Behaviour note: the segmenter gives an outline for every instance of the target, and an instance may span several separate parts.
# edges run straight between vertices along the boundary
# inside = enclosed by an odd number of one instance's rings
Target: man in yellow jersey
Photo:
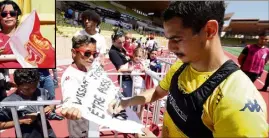
[[[155,90],[148,91],[130,99],[122,102],[120,106],[115,110],[118,112],[128,106],[153,102],[167,95],[168,95],[167,106],[167,110],[164,115],[164,122],[162,131],[163,137],[268,137],[267,110],[264,100],[253,84],[245,74],[235,66],[224,53],[220,41],[220,34],[222,29],[225,10],[225,5],[223,1],[173,1],[163,14],[164,22],[165,36],[169,39],[168,46],[169,50],[175,53],[181,61],[188,64],[184,64],[179,61],[175,63],[167,73],[165,77],[160,83]],[[217,85],[213,83],[219,81],[218,77],[223,79],[213,90],[210,86]],[[113,110],[115,101],[112,101],[110,109]],[[224,73],[231,71],[231,73],[226,74]],[[223,78],[222,75],[227,76]]]
[[[117,113],[129,106],[143,104],[156,101],[168,95],[167,106],[167,110],[164,115],[164,122],[162,132],[163,137],[268,137],[267,110],[265,102],[262,97],[248,77],[225,55],[221,46],[220,35],[222,29],[225,10],[225,6],[224,1],[177,1],[171,3],[164,13],[164,24],[165,36],[169,39],[168,46],[169,50],[175,53],[182,62],[178,61],[172,66],[165,77],[155,89],[149,90],[139,95],[127,100],[122,100],[119,106],[115,107],[117,101],[112,101],[109,108],[109,112]],[[79,118],[77,109],[65,109],[61,112],[68,117]]]

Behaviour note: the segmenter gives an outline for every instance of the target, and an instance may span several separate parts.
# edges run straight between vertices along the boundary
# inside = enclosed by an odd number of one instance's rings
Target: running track
[[[61,121],[50,121],[51,124],[55,132],[57,137],[66,137],[68,136],[67,125],[66,119]],[[15,137],[15,133],[13,128],[11,129],[9,129],[0,131],[0,138],[7,137]],[[257,88],[260,89],[264,85],[265,77],[266,79],[267,72],[264,72],[259,80],[258,80],[254,83]],[[108,60],[106,61],[105,70],[108,72],[116,72],[116,71],[112,63]],[[267,112],[269,112],[269,92],[261,92],[262,95],[267,105]],[[105,132],[101,132],[100,135],[102,138],[109,137],[114,137],[114,132],[110,131],[103,131]],[[59,66],[57,67],[58,73],[58,78],[60,81],[60,78],[65,69],[69,66],[66,65],[64,66]],[[60,87],[55,89],[56,99],[59,100],[62,98],[60,86],[58,86]],[[226,53],[227,57],[228,56],[237,63],[237,57],[227,52]],[[117,77],[115,76],[110,76],[110,77],[115,84],[117,85]],[[123,137],[123,134],[119,133],[118,136],[119,137]],[[15,90],[12,90],[7,93],[10,94]],[[152,119],[152,115],[148,115],[150,116],[149,119],[150,120]],[[133,137],[133,136],[129,134],[128,137]],[[11,75],[11,79],[13,79],[12,73]],[[269,123],[269,119],[267,122]],[[160,120],[161,122],[163,121],[161,120]]]

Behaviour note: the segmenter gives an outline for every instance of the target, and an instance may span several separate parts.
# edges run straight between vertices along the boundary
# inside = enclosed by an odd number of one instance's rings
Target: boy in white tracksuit
[[[80,35],[72,38],[73,47],[71,51],[72,51],[72,57],[74,61],[65,71],[62,76],[61,80],[62,92],[63,100],[68,106],[69,107],[73,107],[76,105],[72,105],[72,95],[77,92],[78,88],[82,84],[83,78],[86,74],[89,69],[95,58],[99,56],[96,50],[96,40],[93,38],[89,37],[86,35]],[[69,137],[81,138],[86,137],[99,137],[99,125],[93,122],[87,120],[83,118],[82,118],[78,120],[68,120],[68,123]]]

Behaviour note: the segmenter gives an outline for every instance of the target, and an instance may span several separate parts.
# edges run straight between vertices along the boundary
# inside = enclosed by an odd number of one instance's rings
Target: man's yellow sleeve
[[[174,74],[179,68],[182,64],[183,66],[183,62],[179,60],[177,61],[172,65],[167,73],[163,79],[159,84],[161,88],[167,91],[169,90],[170,86],[171,80]]]
[[[266,104],[263,98],[256,88],[249,79],[244,75],[242,71],[238,71],[231,76],[231,79],[228,79],[220,90],[223,94],[223,98],[217,98],[219,101],[215,108],[213,112],[213,116],[212,121],[213,119],[214,128],[213,133],[214,137],[268,137],[267,111]]]

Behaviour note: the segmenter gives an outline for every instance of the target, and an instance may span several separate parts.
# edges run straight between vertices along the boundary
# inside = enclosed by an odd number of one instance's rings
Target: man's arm
[[[139,95],[132,98],[128,100],[127,99],[128,106],[141,105],[148,103],[151,103],[156,101],[162,98],[167,95],[168,95],[168,91],[167,91],[163,89],[158,85],[156,88],[150,89],[144,92],[139,94]]]
[[[8,121],[6,122],[0,122],[0,130],[5,129],[13,128],[15,125],[14,121]],[[19,119],[19,123],[20,125],[23,124],[27,124],[26,121],[27,123],[27,119]]]
[[[15,124],[11,116],[10,109],[4,108],[0,108],[0,130],[5,129],[13,128],[15,125]],[[32,123],[35,118],[25,117],[27,118],[19,119],[19,124],[28,124]]]
[[[242,66],[245,60],[248,53],[248,49],[246,46],[241,53],[238,58],[238,62],[240,66]]]
[[[124,64],[122,60],[118,54],[114,51],[110,51],[109,53],[109,57],[111,61],[117,70],[119,70],[120,66],[124,65]]]
[[[5,61],[16,60],[16,56],[13,54],[9,54],[1,55],[1,52],[0,55],[0,61]]]
[[[213,106],[212,114],[213,132],[214,137],[268,137],[267,111],[266,104],[263,98],[257,90],[254,85],[251,85],[251,83],[247,77],[235,76],[241,80],[239,82],[234,80],[225,82],[227,86],[222,88],[223,97],[217,105],[215,102],[212,102]],[[217,99],[217,97],[214,98]]]
[[[9,116],[8,110],[10,111],[9,109],[5,108],[0,108],[0,130],[4,129],[8,129],[14,127],[14,121],[9,121],[13,119],[10,117]]]
[[[118,72],[122,72],[125,73],[129,72],[129,73],[133,70],[132,67],[130,69],[128,65],[130,64],[128,63],[127,63],[125,64],[120,66],[118,70]]]
[[[0,122],[0,130],[5,129],[13,128],[15,125],[14,121],[9,121],[7,122]],[[19,123],[22,124],[22,121],[19,120]]]
[[[155,87],[157,88],[150,89],[130,99],[125,100],[121,100],[120,105],[121,106],[116,107],[115,108],[117,100],[112,101],[109,105],[108,111],[111,113],[118,113],[129,106],[140,105],[142,105],[146,103],[150,103],[162,98],[168,94],[168,91],[167,91],[163,89],[159,86]]]

